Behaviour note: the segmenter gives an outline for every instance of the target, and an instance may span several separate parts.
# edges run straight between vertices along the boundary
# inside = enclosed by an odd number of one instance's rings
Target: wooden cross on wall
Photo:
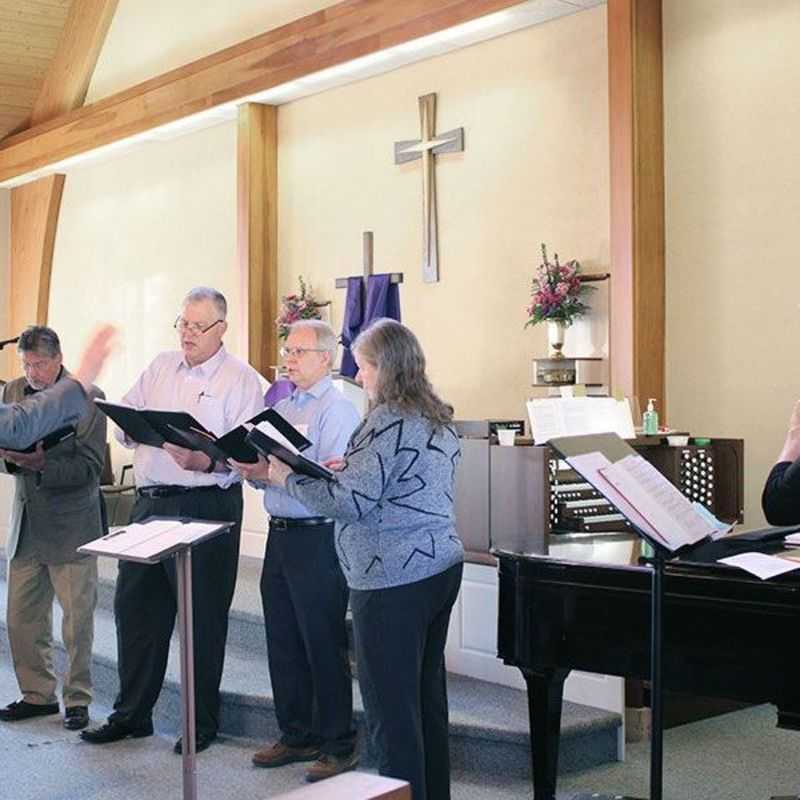
[[[435,282],[439,281],[437,218],[435,182],[435,156],[443,153],[460,152],[464,150],[464,128],[458,128],[439,135],[435,133],[436,93],[430,93],[419,98],[421,139],[396,142],[394,147],[395,151],[395,164],[401,164],[422,158],[423,174],[423,281],[428,282]]]
[[[362,235],[362,276],[365,286],[368,278],[374,274],[374,239],[372,231],[364,231]],[[403,282],[403,273],[390,273],[390,282],[398,284]],[[336,288],[348,288],[348,280],[345,276],[341,278],[336,278],[335,283]]]

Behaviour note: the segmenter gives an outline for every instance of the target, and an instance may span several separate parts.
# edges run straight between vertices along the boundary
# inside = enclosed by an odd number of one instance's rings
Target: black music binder
[[[195,451],[201,451],[217,461],[225,461],[230,458],[241,462],[252,463],[258,461],[258,451],[246,441],[250,426],[262,424],[276,432],[276,436],[282,436],[300,451],[306,449],[311,445],[310,441],[273,409],[266,409],[220,437],[208,430],[188,412],[147,409],[138,409],[125,405],[96,400],[97,406],[108,416],[132,439],[138,443],[159,448],[166,442]]]
[[[283,444],[269,436],[257,428],[253,428],[246,437],[248,442],[265,457],[273,456],[290,466],[296,472],[311,477],[329,480],[335,480],[335,475],[331,470],[299,453],[294,452]]]
[[[8,452],[15,453],[31,454],[36,451],[38,443],[41,442],[44,450],[46,451],[67,440],[75,436],[77,432],[75,426],[66,426],[56,430],[36,441],[25,449],[17,450],[10,448],[5,448]]]

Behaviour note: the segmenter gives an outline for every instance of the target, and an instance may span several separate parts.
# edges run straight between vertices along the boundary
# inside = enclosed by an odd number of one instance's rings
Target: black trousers
[[[444,653],[451,610],[460,588],[463,565],[457,564],[444,572],[422,581],[387,589],[363,591],[351,590],[350,601],[353,617],[359,679],[370,737],[378,758],[378,770],[381,775],[406,780],[411,784],[413,800],[450,800],[449,727]]]
[[[235,522],[231,530],[193,548],[192,559],[193,633],[195,673],[196,728],[198,732],[216,735],[219,722],[219,687],[223,669],[229,610],[236,582],[243,505],[241,484],[234,484],[231,488],[197,491],[166,498],[137,497],[130,521],[136,522],[151,516],[185,516],[201,519]],[[150,720],[164,680],[170,641],[177,613],[177,590],[174,558],[155,565],[120,561],[114,604],[117,635],[119,690],[110,719],[125,725],[137,726]]]
[[[261,591],[265,620],[269,670],[273,690],[277,722],[281,731],[281,740],[291,746],[318,746],[323,753],[340,756],[351,753],[355,745],[352,708],[352,680],[347,651],[346,617],[348,590],[335,553],[333,523],[285,530],[270,528],[261,579]]]

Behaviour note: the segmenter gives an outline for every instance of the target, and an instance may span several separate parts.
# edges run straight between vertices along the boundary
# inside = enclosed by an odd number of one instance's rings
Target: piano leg
[[[542,673],[521,669],[527,685],[531,746],[532,768],[535,800],[555,800],[558,765],[558,755],[561,723],[563,684],[570,670],[548,670]]]

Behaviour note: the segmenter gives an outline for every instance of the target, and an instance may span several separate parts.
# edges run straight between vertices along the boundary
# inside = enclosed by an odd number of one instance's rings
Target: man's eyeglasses
[[[308,352],[326,352],[326,350],[321,348],[313,348],[295,347],[293,348],[282,346],[279,351],[280,356],[285,359],[291,357],[296,358],[300,358]]]
[[[195,322],[190,322],[179,316],[174,323],[174,328],[181,332],[187,331],[195,335],[203,335],[209,331],[218,324],[225,320],[219,319],[212,323],[207,325]]]

